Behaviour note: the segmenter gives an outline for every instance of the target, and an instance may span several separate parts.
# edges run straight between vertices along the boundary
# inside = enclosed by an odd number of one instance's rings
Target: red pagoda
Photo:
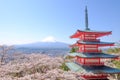
[[[70,46],[73,48],[76,47],[78,48],[76,52],[74,53],[69,53],[69,55],[75,57],[75,62],[70,62],[66,63],[66,64],[70,70],[77,72],[81,72],[84,71],[93,73],[92,75],[88,74],[81,75],[81,77],[82,77],[87,80],[108,80],[107,78],[109,74],[116,74],[120,73],[120,70],[118,69],[107,66],[104,63],[106,58],[107,59],[115,59],[119,57],[115,55],[112,55],[104,53],[100,50],[99,51],[99,47],[112,46],[114,46],[114,43],[106,42],[101,42],[99,38],[103,36],[106,36],[111,34],[113,32],[109,31],[93,31],[88,28],[88,17],[87,8],[86,6],[85,13],[85,17],[86,29],[84,30],[77,30],[76,33],[69,37],[72,38],[76,38],[80,39],[74,44]]]

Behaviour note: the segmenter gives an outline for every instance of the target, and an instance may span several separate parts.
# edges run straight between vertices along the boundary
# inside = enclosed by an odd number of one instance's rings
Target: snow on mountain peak
[[[40,41],[45,42],[56,42],[56,40],[53,36],[49,36],[47,37]]]

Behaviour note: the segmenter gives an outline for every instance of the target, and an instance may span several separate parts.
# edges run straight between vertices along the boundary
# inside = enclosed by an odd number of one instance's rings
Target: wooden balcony
[[[80,52],[91,53],[95,52],[96,53],[101,53],[103,51],[101,50],[80,50],[76,52]]]
[[[80,58],[76,58],[76,62],[81,65],[90,66],[100,66],[104,65],[104,61],[100,61],[100,58],[94,58],[90,59],[82,58],[78,59]]]
[[[101,66],[105,64],[103,62],[97,63],[86,63],[78,62],[77,60],[77,63],[81,64],[79,65],[91,66]]]
[[[100,42],[100,39],[84,39],[83,41],[95,42]]]
[[[103,63],[80,63],[81,65],[90,66],[101,66],[105,64]]]
[[[103,80],[101,79],[109,80],[107,79],[108,75],[106,74],[100,74],[96,75],[82,75],[80,76],[86,79],[94,79],[94,80],[98,79]]]

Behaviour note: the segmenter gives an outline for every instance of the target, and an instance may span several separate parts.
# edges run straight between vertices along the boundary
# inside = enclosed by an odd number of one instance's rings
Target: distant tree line
[[[110,48],[106,51],[109,53],[119,53],[120,52],[120,48]]]

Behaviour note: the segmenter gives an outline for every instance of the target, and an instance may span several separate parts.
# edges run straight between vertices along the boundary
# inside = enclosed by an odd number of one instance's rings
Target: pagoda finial
[[[87,7],[86,5],[85,12],[85,28],[86,26],[85,30],[90,30],[88,27],[88,14]]]

